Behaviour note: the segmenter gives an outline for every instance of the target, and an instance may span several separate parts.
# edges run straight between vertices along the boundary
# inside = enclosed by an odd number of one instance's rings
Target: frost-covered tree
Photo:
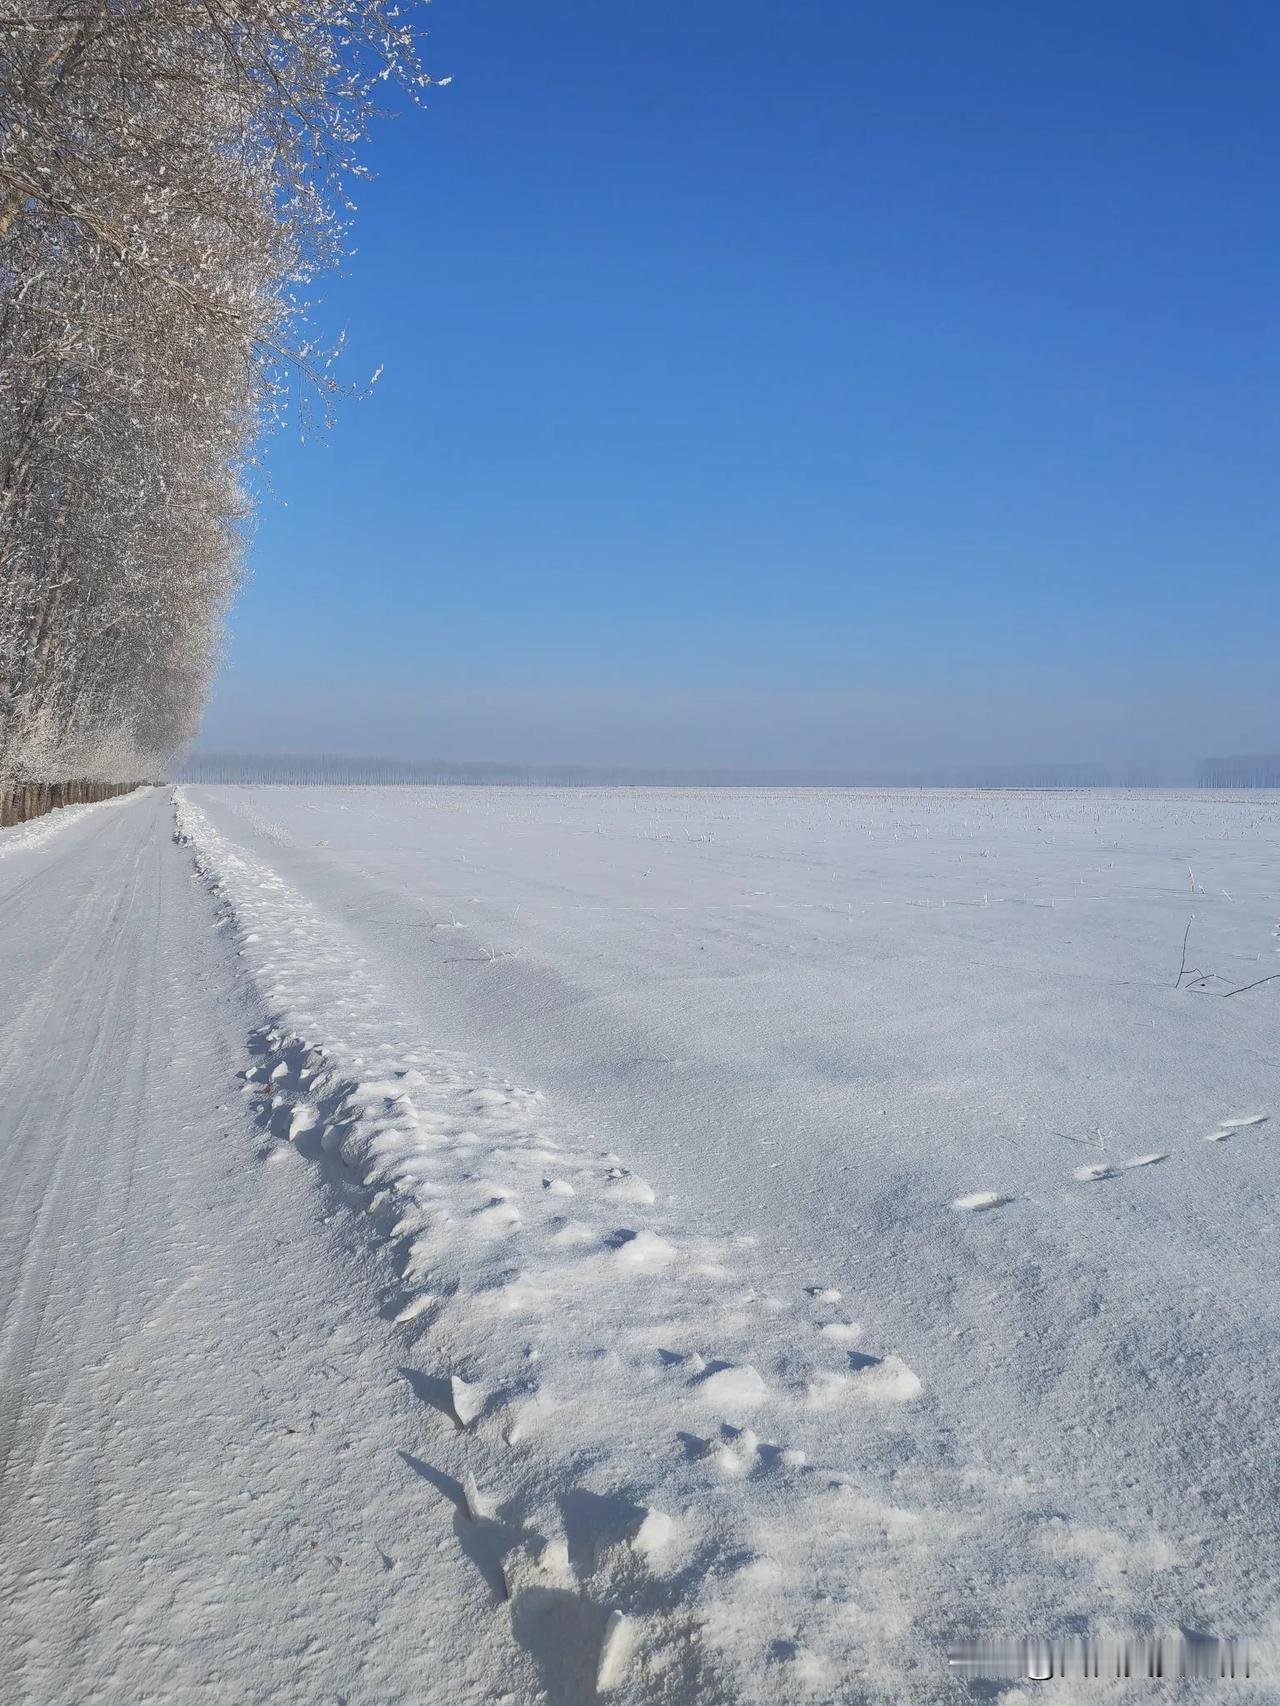
[[[305,296],[311,280],[339,258],[357,157],[381,79],[424,88],[411,27],[389,0],[227,0],[0,0],[0,782],[74,776],[125,779],[156,774],[192,734],[215,659],[223,614],[237,584],[247,507],[242,478],[260,432],[281,416],[299,372],[322,399],[331,387],[324,358],[305,342]]]

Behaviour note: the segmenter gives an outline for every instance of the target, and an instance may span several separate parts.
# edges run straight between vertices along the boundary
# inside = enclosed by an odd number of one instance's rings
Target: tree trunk
[[[55,783],[43,782],[11,783],[0,787],[0,829],[22,823],[69,804],[94,803],[128,793],[144,784],[137,782],[106,782],[81,779],[72,779]]]

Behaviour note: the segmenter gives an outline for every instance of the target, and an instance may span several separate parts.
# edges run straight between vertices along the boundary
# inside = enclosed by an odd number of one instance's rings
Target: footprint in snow
[[[911,1402],[923,1392],[923,1382],[896,1353],[880,1358],[854,1352],[849,1352],[849,1373],[822,1371],[815,1374],[806,1387],[804,1404],[810,1409],[823,1410],[850,1399],[888,1406]]]
[[[1223,1142],[1244,1131],[1261,1126],[1267,1122],[1269,1116],[1264,1113],[1223,1119],[1218,1122],[1217,1130],[1206,1136],[1204,1141],[1214,1143]]]
[[[754,1407],[765,1401],[769,1395],[768,1388],[757,1370],[752,1365],[734,1365],[721,1362],[708,1365],[703,1372],[695,1376],[691,1394],[700,1402],[732,1412]]]
[[[483,1236],[499,1237],[513,1232],[522,1224],[518,1209],[504,1196],[495,1196],[486,1205],[471,1212],[469,1224],[474,1231]]]
[[[1086,1165],[1076,1169],[1073,1176],[1078,1182],[1085,1183],[1099,1182],[1117,1177],[1124,1171],[1148,1167],[1161,1163],[1169,1158],[1168,1152],[1152,1152],[1133,1157],[1122,1163],[1098,1163]]]
[[[614,1166],[610,1168],[606,1176],[607,1181],[602,1190],[604,1196],[613,1201],[636,1205],[652,1205],[656,1199],[655,1191],[645,1180],[623,1168]]]
[[[1136,1155],[1122,1162],[1106,1160],[1080,1166],[1073,1171],[1075,1182],[1085,1184],[1098,1183],[1118,1178],[1123,1172],[1155,1166],[1169,1159],[1170,1152],[1156,1151]],[[1207,1143],[1223,1143],[1242,1132],[1262,1126],[1270,1118],[1265,1112],[1224,1118],[1219,1121],[1215,1130],[1205,1135],[1203,1141]],[[991,1191],[976,1191],[953,1199],[950,1205],[953,1211],[968,1213],[984,1212],[1005,1206],[1016,1199],[1007,1194]],[[809,1295],[819,1301],[835,1301],[840,1294],[818,1287],[807,1287]]]
[[[687,1454],[704,1462],[728,1479],[749,1476],[759,1471],[798,1470],[805,1468],[806,1458],[804,1451],[761,1441],[755,1431],[748,1426],[722,1424],[718,1438],[704,1439],[694,1435],[682,1435]]]
[[[410,1298],[391,1318],[394,1324],[407,1324],[415,1320],[438,1301],[437,1295],[427,1292],[422,1292]]]
[[[611,1250],[615,1264],[625,1271],[635,1273],[651,1273],[667,1266],[677,1259],[678,1251],[672,1244],[651,1231],[621,1228],[605,1241]]]
[[[460,1430],[467,1429],[483,1411],[488,1395],[482,1387],[456,1375],[450,1378],[449,1386],[452,1411]]]
[[[819,1326],[818,1331],[827,1342],[838,1345],[847,1345],[855,1343],[862,1337],[863,1328],[860,1323],[844,1321],[832,1321]]]
[[[647,1559],[653,1559],[661,1555],[670,1545],[678,1530],[678,1525],[669,1515],[654,1507],[642,1507],[643,1514],[628,1537],[628,1543],[632,1551]]]
[[[982,1212],[992,1210],[1007,1205],[1014,1200],[1011,1196],[993,1191],[980,1191],[967,1194],[954,1199],[951,1206],[957,1212]]]

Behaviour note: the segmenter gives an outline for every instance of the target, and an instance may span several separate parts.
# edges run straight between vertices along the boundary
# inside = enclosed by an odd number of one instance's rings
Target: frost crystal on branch
[[[302,335],[309,283],[341,259],[359,153],[379,83],[390,77],[414,92],[430,84],[418,63],[413,28],[387,0],[302,5],[274,0],[0,0],[0,783],[68,776],[127,780],[157,775],[193,735],[217,653],[224,614],[238,582],[249,510],[243,479],[260,433],[279,419],[295,379],[324,406],[334,389],[327,358]]]

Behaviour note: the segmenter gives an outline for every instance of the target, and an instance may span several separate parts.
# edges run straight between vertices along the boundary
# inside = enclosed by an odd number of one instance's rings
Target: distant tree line
[[[1235,756],[1205,759],[1199,766],[1197,781],[1201,787],[1227,789],[1280,789],[1280,754],[1267,755]]]
[[[180,780],[199,783],[375,785],[379,784],[444,785],[610,786],[887,787],[1025,789],[1131,788],[1185,785],[1194,781],[1205,787],[1280,787],[1280,758],[1206,760],[1198,767],[1149,764],[1053,764],[940,768],[932,771],[883,770],[807,771],[792,769],[737,770],[725,768],[669,769],[429,760],[417,761],[329,754],[264,754],[211,750],[192,754],[175,772]]]
[[[183,782],[229,784],[319,784],[340,785],[501,783],[520,784],[535,780],[535,768],[523,765],[433,761],[403,761],[395,759],[324,754],[257,754],[229,751],[207,751],[192,753],[175,771],[176,779]]]
[[[119,780],[158,777],[193,734],[216,657],[223,615],[237,585],[249,506],[245,478],[259,434],[302,396],[323,407],[333,388],[327,353],[311,348],[304,333],[307,285],[342,254],[349,185],[379,79],[423,87],[410,26],[389,0],[0,0],[0,789],[65,778]]]

